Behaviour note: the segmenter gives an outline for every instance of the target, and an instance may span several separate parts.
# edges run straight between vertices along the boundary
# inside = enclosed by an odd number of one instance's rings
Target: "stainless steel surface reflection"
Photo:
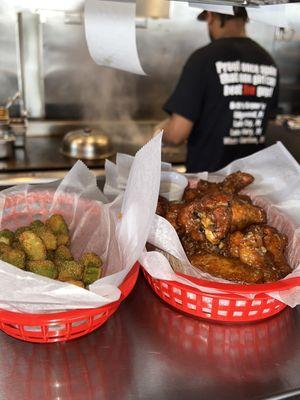
[[[103,326],[95,332],[80,339],[62,344],[40,345],[20,342],[0,332],[0,400],[17,399],[32,400],[39,399],[131,399],[266,399],[300,387],[300,317],[298,309],[292,310],[288,308],[274,318],[256,324],[242,325],[222,325],[194,319],[180,314],[164,304],[155,296],[141,276],[136,287],[131,295],[120,307],[117,313]]]

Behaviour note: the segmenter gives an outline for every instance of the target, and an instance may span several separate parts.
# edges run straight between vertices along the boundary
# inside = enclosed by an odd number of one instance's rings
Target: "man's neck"
[[[241,31],[237,30],[227,30],[229,31],[222,32],[222,34],[218,37],[219,39],[224,38],[243,38],[247,37],[245,30]]]
[[[218,39],[225,38],[243,38],[247,36],[246,34],[245,23],[242,21],[232,20],[228,20],[230,21],[227,21],[224,27],[220,27],[217,32],[215,32]]]

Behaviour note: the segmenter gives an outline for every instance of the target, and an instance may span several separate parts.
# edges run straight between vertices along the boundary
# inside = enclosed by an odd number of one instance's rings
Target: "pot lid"
[[[89,128],[82,129],[71,131],[64,136],[62,144],[61,151],[64,155],[74,158],[91,160],[102,159],[111,156],[114,152],[111,142],[108,136],[100,132],[93,130]]]

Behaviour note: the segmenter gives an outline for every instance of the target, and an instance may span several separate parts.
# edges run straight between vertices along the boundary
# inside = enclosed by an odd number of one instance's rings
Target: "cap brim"
[[[208,11],[204,10],[198,15],[197,20],[201,21],[205,21],[207,16],[207,12]]]

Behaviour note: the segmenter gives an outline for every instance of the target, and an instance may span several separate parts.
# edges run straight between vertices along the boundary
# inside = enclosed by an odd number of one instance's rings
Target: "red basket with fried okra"
[[[77,257],[71,248],[71,239],[68,226],[64,219],[72,220],[72,206],[75,197],[70,194],[65,193],[54,200],[54,192],[34,192],[7,196],[1,222],[0,243],[0,259],[20,269],[81,287],[88,290],[89,285],[101,277],[102,271],[102,261],[98,254],[91,252],[87,252]],[[70,340],[88,334],[103,324],[117,309],[124,298],[130,293],[137,279],[139,268],[136,264],[120,286],[121,296],[119,300],[102,307],[69,311],[45,313],[29,313],[13,312],[0,309],[0,329],[6,333],[16,338],[27,341],[45,343]],[[76,199],[78,208],[83,211],[88,209],[91,219],[97,203],[87,199]]]
[[[252,199],[241,191],[253,182],[254,177],[247,173],[239,171],[228,176],[221,182],[198,181],[196,185],[187,187],[181,202],[169,202],[163,198],[159,198],[157,213],[167,219],[176,230],[190,263],[201,271],[230,282],[226,283],[192,277],[181,273],[180,261],[166,254],[176,273],[199,285],[200,289],[174,281],[156,279],[149,275],[146,270],[143,271],[153,290],[166,302],[180,310],[192,315],[209,319],[234,322],[254,321],[268,317],[281,311],[287,305],[267,294],[271,292],[285,291],[300,284],[299,278],[285,278],[292,270],[287,260],[286,250],[289,238],[293,236],[293,225],[263,198]],[[294,259],[297,251],[297,242],[289,247],[289,259]]]

